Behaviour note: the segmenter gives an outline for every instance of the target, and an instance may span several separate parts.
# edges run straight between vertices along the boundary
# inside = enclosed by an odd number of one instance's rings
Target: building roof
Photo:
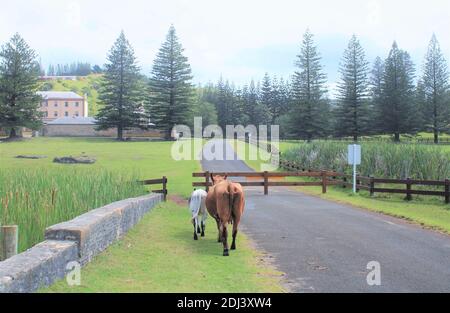
[[[96,119],[93,117],[61,117],[47,123],[49,125],[93,125],[96,123]]]
[[[37,93],[43,97],[43,98],[47,100],[50,99],[76,99],[83,100],[84,98],[74,92],[70,91],[40,91]]]

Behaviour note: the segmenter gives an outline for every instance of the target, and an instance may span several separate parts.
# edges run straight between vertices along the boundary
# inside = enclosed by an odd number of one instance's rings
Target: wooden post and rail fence
[[[262,172],[199,172],[193,173],[193,177],[204,178],[204,181],[200,182],[193,182],[192,187],[205,187],[207,191],[212,184],[210,177],[211,174],[224,176],[226,175],[230,177],[243,177],[247,179],[246,181],[239,181],[240,184],[245,187],[252,186],[263,186],[264,194],[267,195],[269,191],[269,187],[286,186],[322,186],[322,193],[326,193],[327,186],[340,184],[338,182],[334,182],[328,179],[336,173],[332,172],[323,171],[313,172],[270,172],[266,171]],[[307,182],[301,181],[285,181],[284,177],[313,177],[321,180],[319,181],[311,181]],[[276,182],[270,179],[276,179]]]
[[[139,181],[141,183],[144,185],[151,185],[160,184],[162,185],[162,189],[150,190],[154,193],[159,193],[163,194],[164,200],[165,202],[167,199],[167,193],[168,195],[167,184],[168,180],[166,176],[162,176],[164,177],[156,179],[151,179]]]
[[[450,203],[450,179],[440,180],[423,180],[407,178],[403,179],[380,178],[361,176],[357,176],[357,190],[367,190],[372,197],[376,193],[384,193],[405,194],[405,200],[412,200],[412,195],[433,196],[443,197],[446,204]],[[351,180],[353,175],[335,172],[326,172],[329,173],[334,173],[330,179],[336,185],[340,185],[344,187],[351,187],[352,185]],[[293,171],[311,171],[293,162],[284,160],[280,160],[280,167]],[[431,187],[433,190],[413,189],[413,186]],[[404,189],[399,187],[398,185],[405,185]],[[389,185],[396,185],[391,188],[386,187]]]
[[[15,255],[18,253],[18,225],[6,225],[4,226],[0,226],[0,262]]]
[[[237,181],[244,187],[252,186],[257,187],[263,187],[264,195],[268,195],[269,191],[269,187],[292,186],[318,186],[322,187],[322,193],[327,193],[327,186],[341,186],[344,188],[352,186],[352,175],[340,173],[332,171],[317,171],[303,170],[284,172],[225,172],[199,172],[193,173],[193,177],[200,178],[204,178],[204,181],[195,182],[191,183],[193,187],[205,187],[207,191],[212,184],[210,177],[211,174],[232,177],[241,177],[246,178],[246,181]],[[390,179],[369,177],[357,176],[357,191],[362,190],[367,190],[372,197],[376,193],[386,193],[405,194],[405,200],[412,200],[412,195],[435,196],[444,197],[446,204],[450,203],[450,180],[447,179],[443,181],[433,180],[395,179]],[[306,177],[316,179],[318,181],[286,181],[285,177]],[[443,190],[423,190],[413,189],[412,186],[420,186],[443,187]],[[401,185],[405,185],[405,190],[397,186],[393,188],[386,188],[388,184]],[[376,187],[377,184],[382,186]],[[276,179],[275,181],[270,179]]]

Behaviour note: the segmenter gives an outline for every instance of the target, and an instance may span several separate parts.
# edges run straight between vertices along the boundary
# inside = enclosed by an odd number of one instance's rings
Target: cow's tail
[[[202,200],[202,196],[200,193],[196,193],[194,192],[191,197],[189,204],[192,215],[192,217],[191,221],[193,221],[199,214],[200,209]]]
[[[239,200],[240,196],[240,194],[235,192],[235,188],[233,187],[231,183],[228,186],[229,198],[229,202],[230,218],[229,223],[231,223],[232,225],[234,218],[234,209]]]

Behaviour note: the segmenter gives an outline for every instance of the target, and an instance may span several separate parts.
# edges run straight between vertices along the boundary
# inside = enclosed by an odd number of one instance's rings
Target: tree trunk
[[[396,142],[400,142],[400,133],[395,133],[394,137],[394,141]]]
[[[355,134],[353,137],[353,141],[356,142],[358,142],[358,135]]]
[[[164,139],[167,141],[169,141],[173,139],[171,135],[171,131],[170,130],[166,130],[164,133]]]
[[[15,127],[12,127],[10,131],[9,139],[10,138],[15,138],[19,137],[18,135]]]
[[[435,128],[434,133],[434,143],[437,144],[439,143],[439,137],[438,132]]]
[[[117,139],[119,140],[123,140],[123,130],[122,126],[119,126],[117,129]]]

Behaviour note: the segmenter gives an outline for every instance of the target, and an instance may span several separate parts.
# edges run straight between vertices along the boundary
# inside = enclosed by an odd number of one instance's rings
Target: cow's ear
[[[228,175],[225,175],[224,178],[224,180],[227,180]]]
[[[210,173],[210,177],[212,182],[214,183],[214,178],[213,173]]]

